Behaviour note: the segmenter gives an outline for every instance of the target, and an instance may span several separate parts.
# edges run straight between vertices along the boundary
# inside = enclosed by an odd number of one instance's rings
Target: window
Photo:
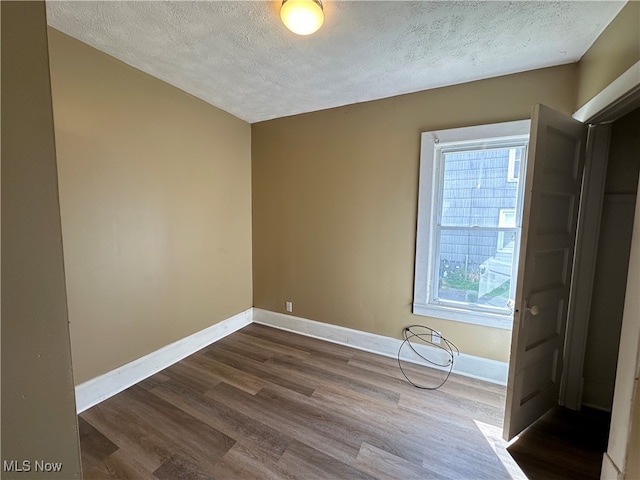
[[[517,182],[519,178],[520,174],[520,170],[522,155],[522,149],[509,149],[509,158],[507,180],[509,182]]]
[[[517,234],[516,221],[516,212],[515,208],[510,208],[508,209],[500,209],[498,227],[501,228],[508,228],[512,230],[500,230],[498,233],[498,240],[497,249],[501,252],[506,252],[513,251]]]
[[[520,172],[525,168],[530,121],[521,121],[425,133],[422,137],[416,266],[413,313],[441,318],[510,329],[519,250],[524,182]]]

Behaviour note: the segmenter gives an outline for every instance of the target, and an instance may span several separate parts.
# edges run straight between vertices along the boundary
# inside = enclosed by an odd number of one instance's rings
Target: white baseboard
[[[269,311],[256,308],[251,308],[187,337],[159,349],[145,356],[81,384],[75,387],[77,413],[80,413],[183,359],[199,350],[253,322],[281,329],[389,357],[396,358],[402,341],[398,339]],[[454,357],[453,372],[462,375],[506,386],[508,367],[507,363],[474,356],[463,353]],[[449,359],[445,352],[437,348],[414,344],[415,348],[424,356],[439,363],[444,363]],[[419,357],[408,348],[403,348],[401,358],[410,362],[437,368]]]
[[[253,309],[251,308],[198,332],[159,349],[147,355],[111,371],[80,384],[75,387],[77,414],[141,381],[218,340],[252,323],[252,317]]]
[[[370,333],[275,312],[253,308],[253,322],[347,346],[396,359],[402,340]],[[453,372],[465,376],[475,378],[502,385],[506,385],[507,381],[508,367],[507,363],[462,353],[454,358]],[[426,357],[443,364],[449,358],[445,352],[437,348],[424,345],[415,345],[416,349]],[[432,364],[426,362],[412,352],[410,348],[404,347],[400,358],[407,361],[424,365],[435,368]]]

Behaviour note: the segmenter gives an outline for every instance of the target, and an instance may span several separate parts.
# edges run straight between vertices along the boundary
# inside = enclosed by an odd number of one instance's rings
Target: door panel
[[[538,104],[533,111],[522,223],[522,232],[513,329],[503,436],[508,441],[557,404],[561,380],[563,354],[580,193],[585,154],[587,127],[567,116]]]

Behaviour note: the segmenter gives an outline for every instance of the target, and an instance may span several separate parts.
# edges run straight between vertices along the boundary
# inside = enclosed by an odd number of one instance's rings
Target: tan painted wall
[[[243,121],[57,31],[50,28],[51,76],[59,163],[60,195],[73,359],[76,383],[81,383],[218,322],[252,306],[250,125]]]
[[[582,58],[579,63],[579,79],[577,93],[576,110],[592,98],[640,59],[640,1],[634,0],[628,2],[618,15],[608,26]]]
[[[30,472],[2,472],[2,479],[19,478],[80,478],[80,459],[67,314],[51,97],[45,11],[44,2],[1,2],[2,83],[1,87],[2,157],[1,169],[2,269],[1,274],[2,400],[1,463],[15,461],[23,468],[30,467]],[[36,472],[36,461],[63,463],[60,473]]]
[[[420,136],[425,131],[529,118],[533,104],[541,102],[566,113],[573,113],[578,68],[575,64],[486,80],[254,124],[252,128],[254,306],[283,313],[286,300],[293,301],[294,315],[324,322],[398,338],[404,326],[415,323],[428,325],[439,330],[465,353],[505,361],[509,354],[510,331],[416,316],[411,313],[413,290]]]

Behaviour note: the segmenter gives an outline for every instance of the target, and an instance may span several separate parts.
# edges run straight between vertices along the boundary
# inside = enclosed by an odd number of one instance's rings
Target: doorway
[[[598,244],[584,359],[583,386],[581,405],[610,412],[612,406],[625,296],[635,208],[640,168],[640,107],[612,123],[607,166]]]
[[[590,305],[584,355],[583,385],[576,411],[557,407],[532,424],[508,450],[525,471],[541,464],[566,465],[570,472],[572,467],[587,468],[588,459],[598,462],[589,472],[581,471],[582,478],[599,478],[603,457],[608,443],[610,415],[613,399],[625,297],[640,168],[640,139],[637,134],[640,123],[640,107],[613,121],[610,127],[610,142],[602,157],[608,161],[603,178],[602,215],[594,235],[598,240],[596,251],[593,286],[588,295]],[[559,438],[566,446],[559,455],[539,455]]]

